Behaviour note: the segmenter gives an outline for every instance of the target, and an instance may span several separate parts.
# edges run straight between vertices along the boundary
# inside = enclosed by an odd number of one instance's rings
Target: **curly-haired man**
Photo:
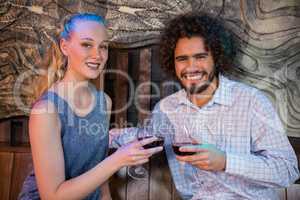
[[[208,15],[202,14],[189,13],[178,16],[170,21],[163,31],[160,44],[160,54],[163,68],[178,79],[183,89],[161,100],[155,107],[152,113],[151,126],[153,133],[159,133],[165,135],[165,150],[172,175],[176,188],[183,199],[278,199],[275,187],[286,187],[299,177],[297,159],[285,133],[280,120],[270,101],[257,89],[229,79],[222,74],[231,67],[232,52],[229,47],[231,42],[225,37],[227,33],[223,31],[223,27],[221,23]],[[180,148],[181,153],[173,150],[175,143],[190,143]],[[118,139],[124,142],[127,135],[123,134]],[[189,155],[184,155],[184,152],[189,152]]]
[[[230,80],[221,74],[231,67],[232,53],[228,47],[230,44],[221,22],[205,14],[190,13],[178,16],[170,21],[162,34],[160,46],[160,52],[162,67],[177,77],[184,89],[161,100],[156,106],[153,112],[153,124],[157,127],[163,121],[173,126],[170,132],[180,141],[184,134],[188,134],[191,142],[200,144],[181,148],[182,151],[196,152],[196,154],[185,156],[175,156],[166,148],[169,163],[176,187],[183,197],[195,199],[277,199],[273,187],[285,187],[297,179],[299,175],[296,156],[284,132],[279,118],[270,102],[260,91],[244,84]],[[186,166],[183,173],[178,169],[182,168],[182,163]]]

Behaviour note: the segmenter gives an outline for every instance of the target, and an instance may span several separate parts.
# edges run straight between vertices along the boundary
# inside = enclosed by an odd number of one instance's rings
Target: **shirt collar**
[[[183,104],[190,105],[190,103],[191,103],[187,97],[187,93],[186,93],[185,89],[181,89],[177,94],[176,97],[177,95],[178,102],[179,104]]]
[[[234,83],[222,75],[219,75],[219,85],[213,97],[207,105],[211,105],[215,103],[227,106],[231,106],[233,102],[232,89],[232,83]],[[190,105],[192,104],[187,97],[187,94],[185,90],[183,89],[179,91],[177,95],[178,103],[181,104]]]
[[[231,106],[233,102],[232,90],[233,86],[233,82],[228,79],[225,77],[221,75],[219,75],[219,85],[211,101],[215,103],[221,104],[222,105]]]

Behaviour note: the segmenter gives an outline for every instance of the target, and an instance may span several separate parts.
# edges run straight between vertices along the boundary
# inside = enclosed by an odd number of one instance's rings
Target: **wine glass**
[[[191,146],[195,145],[195,140],[191,135],[186,126],[183,126],[183,129],[181,133],[172,135],[171,140],[172,148],[175,154],[179,156],[190,156],[195,154],[198,152],[183,152],[178,149],[183,146]],[[182,176],[187,185],[191,183],[187,180],[191,180],[189,179],[192,178],[196,181],[191,184],[198,184],[198,178],[197,173],[195,168],[188,164],[184,162],[179,161],[179,172]],[[186,174],[186,172],[191,172],[191,174]],[[189,169],[190,167],[192,170],[192,171]]]
[[[183,156],[192,155],[196,153],[197,152],[183,152],[178,149],[182,146],[192,145],[194,144],[194,140],[189,133],[189,132],[186,126],[184,124],[183,126],[183,134],[177,134],[173,135],[171,139],[173,150],[176,155]]]
[[[143,148],[145,149],[152,148],[160,146],[163,146],[164,140],[164,138],[160,135],[153,133],[148,126],[146,126],[144,127],[138,128],[137,137],[138,140],[141,140],[149,138],[154,136],[158,138],[157,140],[149,144],[144,145]],[[146,168],[142,165],[137,165],[135,166],[130,166],[129,165],[127,174],[132,178],[136,180],[139,180],[144,179],[148,177],[148,172]]]

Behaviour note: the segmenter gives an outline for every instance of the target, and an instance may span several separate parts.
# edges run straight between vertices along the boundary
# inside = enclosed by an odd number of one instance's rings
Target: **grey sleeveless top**
[[[58,112],[61,125],[61,136],[65,165],[65,176],[66,180],[76,177],[84,173],[94,167],[106,157],[108,150],[108,128],[109,124],[106,112],[106,104],[104,92],[99,92],[94,89],[93,92],[97,100],[94,108],[90,113],[83,117],[81,117],[75,114],[64,99],[60,97],[54,92],[47,91],[39,100],[47,100],[53,102]],[[34,170],[27,177],[24,182],[22,190],[19,196],[19,199],[40,199],[35,179]],[[101,195],[99,187],[84,199],[88,200],[98,200]]]

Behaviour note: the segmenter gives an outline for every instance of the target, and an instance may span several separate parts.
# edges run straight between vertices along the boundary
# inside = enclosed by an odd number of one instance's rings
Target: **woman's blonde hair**
[[[51,44],[47,50],[45,55],[41,60],[38,65],[42,67],[42,73],[36,80],[36,84],[35,95],[38,99],[47,89],[51,87],[53,83],[62,80],[66,71],[67,65],[67,59],[61,51],[59,43],[62,38],[68,40],[72,31],[74,31],[75,26],[77,21],[94,21],[100,24],[105,26],[106,24],[105,20],[100,16],[96,14],[92,13],[79,13],[68,16],[64,19],[62,27],[55,37],[56,38],[50,40]]]
[[[36,80],[36,87],[35,94],[36,98],[39,98],[47,89],[51,87],[53,83],[62,79],[66,70],[67,63],[67,59],[65,57],[62,53],[58,44],[56,41],[51,41],[51,43],[45,54],[45,56],[43,57],[38,65],[42,67],[41,73],[39,73],[39,75]]]

